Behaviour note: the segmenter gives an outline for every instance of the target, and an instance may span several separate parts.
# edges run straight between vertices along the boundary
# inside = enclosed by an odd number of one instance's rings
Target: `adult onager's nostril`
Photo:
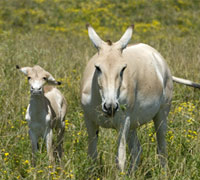
[[[116,111],[118,111],[119,107],[119,103],[116,103],[115,110]]]
[[[118,103],[114,104],[116,105],[104,103],[103,106],[103,108],[102,108],[105,113],[110,116],[114,116],[116,111],[117,111],[119,107]]]
[[[103,109],[104,111],[108,111],[108,109],[106,105],[106,103],[103,104]]]

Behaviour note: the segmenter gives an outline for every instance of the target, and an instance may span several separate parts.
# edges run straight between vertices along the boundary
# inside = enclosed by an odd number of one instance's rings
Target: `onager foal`
[[[53,128],[57,129],[56,130],[57,136],[57,145],[56,149],[59,160],[62,155],[62,151],[63,139],[65,128],[66,101],[64,97],[59,90],[51,85],[60,85],[61,83],[55,80],[51,74],[39,66],[37,65],[33,67],[19,67],[17,64],[16,68],[18,69],[27,76],[30,85],[30,89],[31,95],[25,118],[28,122],[29,130],[29,135],[31,140],[32,146],[32,151],[33,165],[37,164],[36,163],[35,153],[37,152],[38,148],[38,138],[41,137],[45,140],[50,163],[54,162],[55,159],[53,155],[54,151],[52,143],[53,139]]]

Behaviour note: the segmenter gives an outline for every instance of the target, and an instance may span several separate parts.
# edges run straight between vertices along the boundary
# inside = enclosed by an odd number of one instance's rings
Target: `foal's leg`
[[[53,130],[51,129],[47,129],[47,132],[45,138],[47,150],[47,155],[48,153],[50,163],[53,163],[54,162],[53,149],[53,143],[52,145],[53,141]]]
[[[65,122],[64,119],[61,123],[61,127],[59,129],[57,133],[57,151],[59,160],[61,160],[61,159],[63,152],[63,143],[65,128]]]
[[[38,149],[37,142],[38,141],[37,137],[31,130],[30,128],[29,132],[29,136],[31,141],[32,147],[32,162],[33,166],[36,166],[36,153]]]

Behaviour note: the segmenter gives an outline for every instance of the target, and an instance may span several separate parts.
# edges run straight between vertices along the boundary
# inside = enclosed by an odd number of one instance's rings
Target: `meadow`
[[[96,51],[88,37],[85,24],[90,23],[103,40],[110,39],[115,42],[119,39],[129,25],[136,24],[131,43],[137,43],[141,42],[149,44],[158,50],[166,60],[174,76],[185,78],[200,83],[200,4],[198,0],[123,0],[78,0],[74,1],[64,0],[0,0],[0,7],[0,179],[7,180],[28,179],[68,179],[85,180],[89,179],[96,180],[134,179],[141,180],[145,179],[194,180],[200,179],[200,90],[174,83],[173,99],[170,113],[168,117],[167,147],[168,151],[168,160],[167,172],[160,168],[159,161],[156,151],[157,146],[153,122],[138,128],[138,134],[143,150],[141,163],[137,171],[129,177],[117,169],[115,163],[115,157],[117,141],[117,134],[113,129],[100,129],[98,148],[99,152],[98,161],[94,165],[87,156],[87,134],[84,122],[83,112],[80,103],[80,84],[83,71],[89,59]],[[37,163],[36,167],[31,166],[31,146],[28,134],[28,128],[25,115],[30,95],[27,79],[15,69],[17,64],[21,66],[31,66],[38,64],[51,73],[57,80],[62,81],[62,85],[58,87],[64,95],[68,104],[66,119],[66,129],[64,141],[64,153],[62,161],[54,166],[49,164],[45,146],[43,142],[37,155]]]

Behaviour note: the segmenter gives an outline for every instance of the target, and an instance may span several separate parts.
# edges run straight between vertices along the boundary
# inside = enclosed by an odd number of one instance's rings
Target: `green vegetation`
[[[198,0],[123,0],[78,0],[74,1],[64,0],[0,0],[0,114],[0,179],[76,179],[81,180],[92,179],[96,180],[133,179],[162,179],[160,178],[179,180],[179,179],[196,180],[200,178],[200,90],[174,84],[174,92],[172,106],[169,118],[167,138],[168,144],[168,165],[166,173],[159,166],[159,161],[156,151],[156,145],[154,128],[152,123],[145,125],[138,129],[141,144],[143,148],[142,160],[139,168],[132,177],[128,177],[117,169],[115,165],[115,158],[117,138],[117,133],[113,130],[101,129],[98,147],[99,151],[99,161],[94,165],[87,157],[87,135],[84,123],[82,110],[80,104],[80,94],[79,90],[82,73],[88,60],[96,51],[89,39],[85,27],[85,23],[90,23],[104,40],[109,39],[116,41],[120,38],[124,31],[133,22],[135,26],[132,43],[144,42],[156,48],[165,58],[171,70],[173,75],[193,80],[197,82],[200,81],[200,4]],[[32,167],[30,163],[31,157],[31,145],[29,140],[25,118],[25,113],[29,98],[29,87],[26,79],[15,68],[16,63],[22,66],[39,64],[47,70],[64,84],[59,88],[66,97],[68,104],[68,110],[66,118],[66,130],[64,144],[64,155],[61,163],[57,163],[55,167],[48,164],[48,160],[44,145],[40,147],[40,151],[37,156],[37,167]]]

